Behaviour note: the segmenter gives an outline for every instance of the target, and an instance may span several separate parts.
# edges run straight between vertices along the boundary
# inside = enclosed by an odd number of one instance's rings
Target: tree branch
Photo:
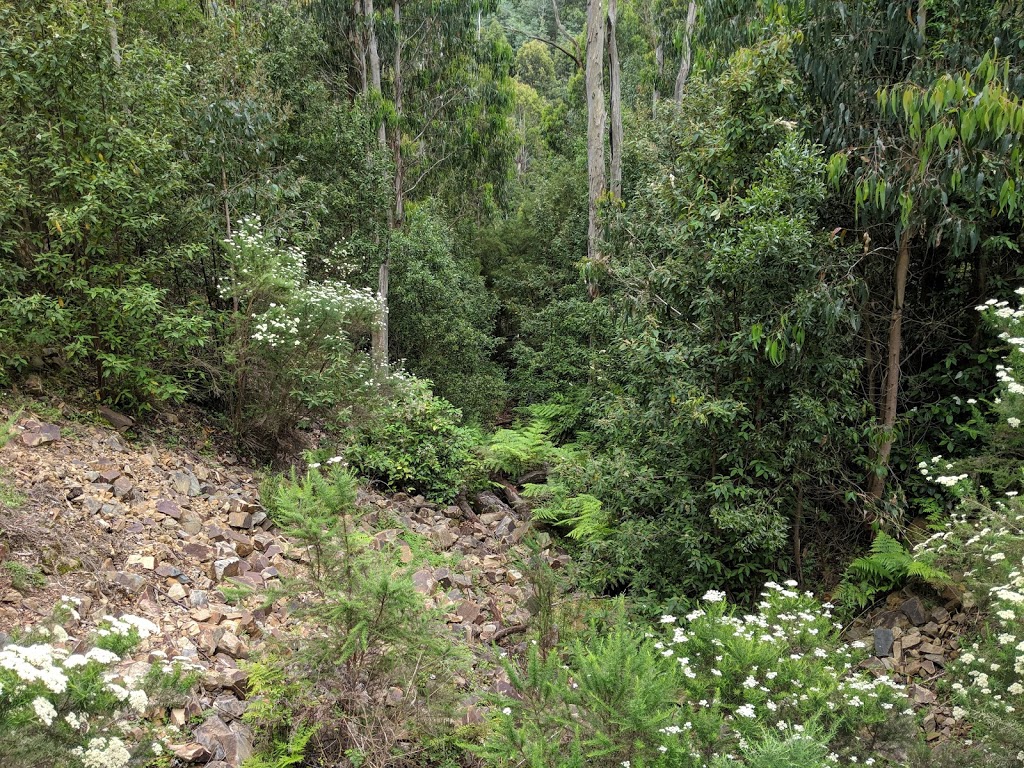
[[[583,65],[581,59],[555,41],[542,37],[537,36],[518,29],[514,27],[506,27],[507,31],[522,35],[528,39],[539,41],[561,52],[571,59],[575,64],[577,69],[582,69]]]

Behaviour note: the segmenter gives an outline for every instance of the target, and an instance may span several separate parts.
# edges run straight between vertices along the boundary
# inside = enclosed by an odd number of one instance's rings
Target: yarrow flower
[[[53,705],[48,699],[42,697],[38,697],[31,702],[33,709],[40,721],[47,726],[51,725],[57,714],[56,710]]]

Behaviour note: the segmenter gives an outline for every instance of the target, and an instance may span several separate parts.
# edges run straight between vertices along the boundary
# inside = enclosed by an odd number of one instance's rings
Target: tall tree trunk
[[[888,473],[888,466],[894,441],[894,429],[896,421],[900,379],[902,328],[905,295],[910,261],[910,248],[911,232],[906,228],[900,237],[895,273],[894,303],[890,320],[887,362],[884,382],[882,418],[882,441],[879,447],[875,462],[879,470],[872,476],[869,491],[870,497],[876,500],[882,498]]]
[[[604,96],[603,69],[605,18],[603,0],[588,0],[585,81],[588,111],[587,143],[589,195],[588,258],[599,259],[601,235],[597,204],[606,191],[606,180],[604,147],[605,125],[606,120]]]
[[[399,0],[393,0],[393,9],[395,32],[395,45],[393,62],[394,118],[390,133],[390,143],[394,164],[394,208],[390,217],[391,230],[400,230],[404,222],[404,167],[401,147],[403,104],[401,12]],[[389,313],[388,302],[390,259],[390,246],[379,268],[377,297],[381,307],[381,314],[378,324],[371,337],[372,355],[375,367],[379,370],[385,369],[389,361]],[[377,69],[379,75],[379,59]]]
[[[399,230],[404,224],[404,168],[401,148],[403,105],[402,48],[401,29],[400,0],[393,0],[394,23],[395,28],[394,73],[394,99],[395,123],[391,138],[395,167],[394,189],[395,193],[395,202],[393,227]]]
[[[365,31],[364,14],[362,0],[354,0],[353,7],[353,16],[354,22],[352,26],[351,40],[359,81],[359,92],[364,96],[368,95],[369,83]]]
[[[664,46],[661,37],[660,31],[656,30],[654,34],[656,42],[654,47],[655,63],[655,73],[652,91],[652,117],[657,117],[657,106],[661,97],[660,92],[660,82],[664,72]]]
[[[107,17],[108,33],[113,63],[115,68],[120,68],[122,60],[119,44],[117,26],[114,10],[113,0],[106,0],[105,7]]]
[[[363,11],[365,15],[367,30],[367,43],[369,63],[371,92],[374,98],[378,100],[377,109],[381,108],[379,102],[382,98],[381,71],[381,64],[375,25],[375,18],[373,0],[363,0]],[[378,141],[381,147],[385,147],[387,142],[384,122],[381,118],[378,129]]]
[[[621,75],[616,36],[617,20],[617,0],[608,0],[608,13],[607,17],[609,72],[610,112],[610,191],[615,200],[620,200],[622,196],[622,165],[623,135],[621,93]]]
[[[692,44],[697,12],[696,0],[690,0],[688,8],[681,60],[675,84],[674,98],[677,103],[681,102],[684,88],[689,76],[692,62]]]

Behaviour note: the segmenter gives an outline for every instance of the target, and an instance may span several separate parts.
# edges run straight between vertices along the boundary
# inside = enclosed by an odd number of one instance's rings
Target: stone
[[[220,642],[226,632],[224,628],[213,626],[204,626],[200,630],[196,643],[200,651],[207,655],[213,655],[217,650]]]
[[[98,411],[99,415],[118,431],[122,431],[131,428],[135,423],[134,419],[111,409],[105,406],[99,406]]]
[[[929,620],[920,599],[916,596],[907,600],[900,606],[900,610],[914,626],[919,626],[924,624]]]
[[[214,715],[196,729],[193,735],[196,742],[206,748],[214,760],[222,760],[232,766],[239,766],[253,753],[252,740],[252,734],[248,727],[238,722],[233,722],[230,726],[222,719],[218,715]]]
[[[162,563],[154,569],[157,576],[164,578],[178,579],[184,575],[181,569],[167,563]],[[188,580],[186,576],[183,581],[187,582]]]
[[[422,569],[413,574],[412,579],[414,587],[416,591],[428,596],[433,594],[437,587],[437,583],[430,571]]]
[[[120,476],[113,482],[112,490],[115,497],[119,499],[126,499],[130,500],[133,496],[133,492],[135,488],[134,484],[128,477]]]
[[[880,627],[873,630],[874,646],[874,655],[878,657],[884,657],[889,656],[892,650],[894,642],[894,635],[892,629]]]
[[[233,658],[240,659],[248,658],[248,649],[245,643],[233,632],[226,631],[220,639],[217,646],[218,650],[226,653]]]
[[[231,512],[228,517],[228,525],[234,528],[248,530],[253,527],[253,516],[246,512]]]
[[[934,691],[932,691],[922,686],[914,684],[908,687],[907,692],[914,702],[920,705],[926,705],[935,703],[937,697]]]
[[[462,623],[467,624],[477,623],[477,619],[481,616],[481,608],[473,602],[465,599],[459,606],[456,612],[462,619]]]
[[[445,524],[432,530],[430,534],[430,538],[438,548],[445,551],[451,549],[457,541],[457,537]]]
[[[228,558],[220,559],[213,562],[211,572],[211,577],[217,581],[222,581],[226,578],[240,575],[240,565],[242,561],[237,557],[230,557]]]
[[[201,532],[203,527],[202,520],[196,513],[190,510],[187,511],[183,510],[180,521],[180,525],[183,531],[191,536],[196,536]]]
[[[89,514],[96,514],[100,512],[103,506],[103,503],[91,496],[80,496],[74,501],[80,504],[85,512]]]
[[[96,477],[92,478],[92,483],[97,481],[108,484],[111,484],[121,477],[121,472],[115,468],[106,468],[97,473]]]
[[[122,572],[116,572],[110,579],[111,583],[120,587],[130,594],[135,594],[139,593],[145,588],[146,584],[145,580],[141,575]]]
[[[201,495],[201,489],[198,480],[194,474],[187,470],[176,470],[171,473],[171,480],[174,490],[181,495],[191,497],[195,497]]]
[[[22,443],[29,447],[36,447],[43,444],[59,441],[61,438],[61,432],[59,426],[33,421],[26,423],[26,429],[21,436]]]
[[[168,588],[167,595],[170,599],[177,601],[183,601],[188,596],[188,592],[185,586],[180,583],[175,582]]]
[[[207,545],[196,543],[189,543],[184,546],[182,551],[188,556],[200,562],[206,562],[212,560],[215,554],[215,550],[211,547]]]
[[[180,760],[189,763],[207,763],[212,755],[209,749],[202,744],[194,742],[182,745],[170,745],[169,749],[174,756]],[[185,710],[180,710],[183,714]]]
[[[217,698],[213,704],[213,708],[217,715],[223,718],[229,718],[233,720],[237,720],[241,719],[248,707],[247,702],[239,700],[233,696],[225,695]]]

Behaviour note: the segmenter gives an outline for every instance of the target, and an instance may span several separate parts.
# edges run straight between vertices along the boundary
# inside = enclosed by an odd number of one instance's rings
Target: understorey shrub
[[[356,430],[344,452],[351,465],[361,474],[391,490],[421,493],[432,500],[443,503],[450,501],[462,490],[477,481],[481,471],[478,447],[482,440],[479,431],[463,424],[461,412],[447,401],[433,394],[429,382],[396,371],[391,378],[394,395],[374,413],[369,423]]]
[[[223,331],[223,373],[213,384],[227,401],[231,427],[237,435],[270,449],[286,439],[301,419],[315,414],[335,416],[375,393],[369,356],[356,342],[367,334],[380,313],[377,298],[368,290],[355,287],[341,279],[315,281],[308,278],[306,256],[301,249],[286,244],[263,226],[258,216],[239,220],[236,231],[224,243],[226,271],[218,286],[220,298],[228,304]]]
[[[973,637],[961,638],[961,655],[948,666],[943,692],[952,700],[958,747],[975,765],[1018,766],[1024,757],[1024,633],[1020,630],[1024,614],[1024,505],[1019,494],[1024,485],[1024,469],[1019,452],[1024,436],[1020,429],[1024,415],[1024,386],[1018,382],[1018,372],[1024,361],[1024,307],[993,299],[976,307],[1009,347],[1001,364],[997,365],[998,393],[988,403],[977,397],[979,409],[992,418],[985,445],[977,455],[961,457],[936,456],[919,464],[920,474],[946,499],[938,508],[955,505],[955,512],[944,520],[932,515],[937,532],[916,546],[915,557],[926,557],[955,578],[957,591],[966,609],[977,609],[977,630]]]
[[[444,634],[444,622],[425,606],[423,598],[413,587],[410,568],[402,565],[397,550],[368,548],[372,539],[355,506],[356,479],[336,460],[278,484],[274,499],[265,500],[276,523],[305,548],[307,568],[287,579],[273,598],[286,598],[302,622],[302,631],[282,638],[250,667],[250,683],[254,700],[245,716],[259,734],[261,754],[253,765],[288,765],[289,754],[306,766],[358,765],[373,768],[399,764],[406,748],[410,763],[420,743],[449,734],[456,698],[455,675],[466,675],[464,655]]]
[[[171,135],[183,127],[181,104],[184,88],[181,63],[145,39],[125,40],[117,63],[111,55],[108,34],[110,21],[100,5],[73,0],[33,3],[20,0],[0,7],[0,25],[6,31],[0,53],[0,113],[0,185],[4,190],[0,211],[0,380],[55,349],[87,377],[99,398],[137,412],[185,397],[188,357],[206,342],[209,324],[193,307],[173,306],[162,278],[168,276],[165,235],[184,189],[182,162]]]
[[[158,630],[150,621],[134,616],[106,617],[89,640],[81,643],[69,637],[59,622],[76,616],[77,600],[65,597],[54,612],[56,620],[52,626],[41,625],[0,647],[0,754],[8,768],[34,768],[41,765],[80,768],[120,768],[151,763],[167,753],[164,745],[151,734],[152,726],[144,719],[167,707],[180,705],[197,680],[197,674],[176,663],[154,663],[140,676],[129,676],[116,669],[141,642]]]
[[[754,615],[730,605],[722,592],[707,591],[699,607],[683,618],[663,614],[657,628],[646,629],[620,622],[579,639],[547,655],[532,646],[522,663],[507,663],[515,695],[496,700],[491,731],[480,751],[490,765],[565,768],[572,766],[706,768],[710,766],[813,766],[884,763],[880,750],[894,739],[908,740],[913,711],[901,687],[885,676],[876,678],[857,667],[866,654],[863,643],[843,644],[829,605],[797,590],[795,583],[768,583]]]

